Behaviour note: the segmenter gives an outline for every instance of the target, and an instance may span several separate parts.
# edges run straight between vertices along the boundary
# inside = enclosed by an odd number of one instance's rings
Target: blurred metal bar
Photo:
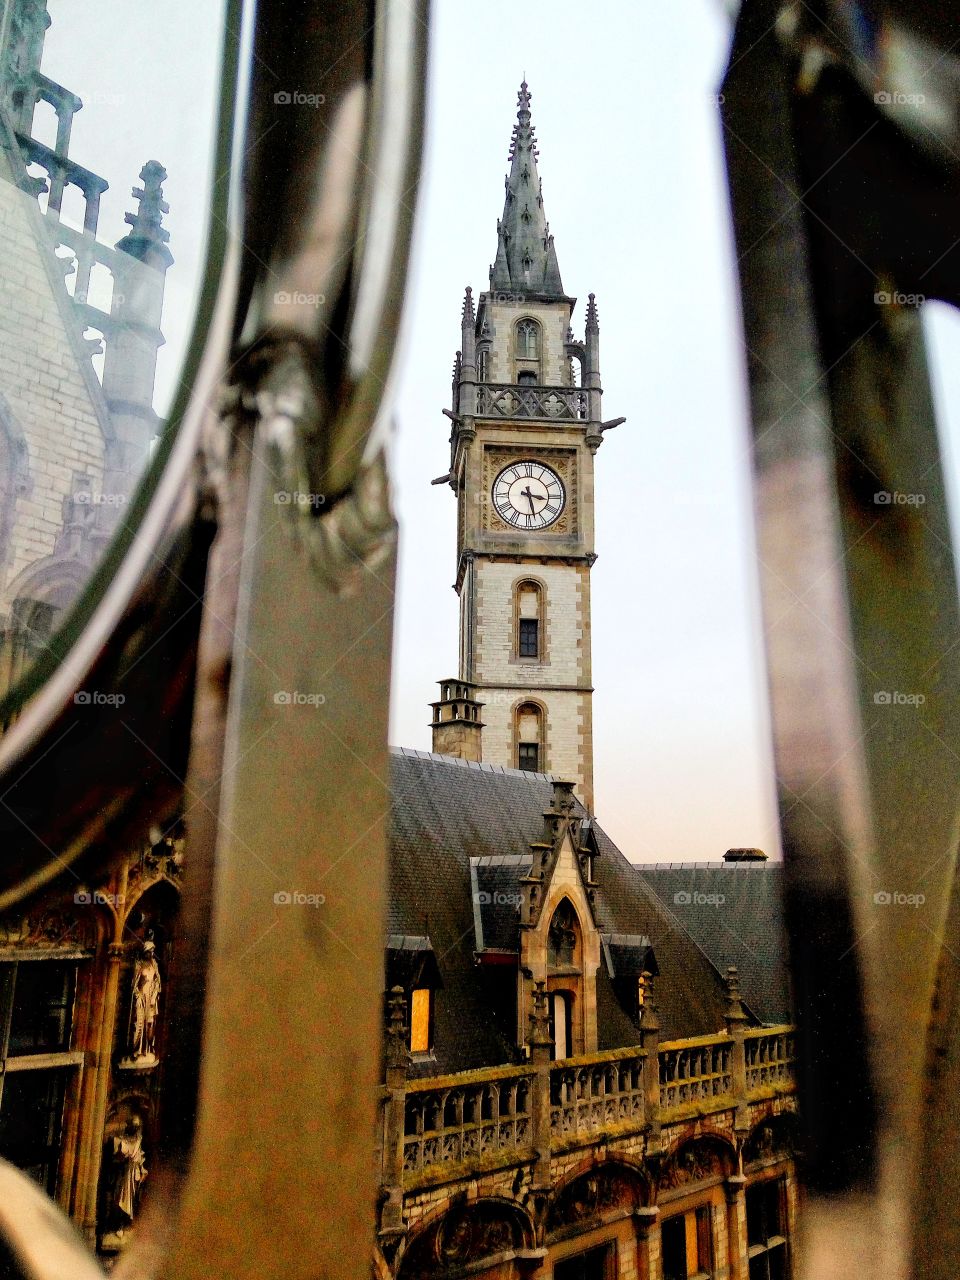
[[[937,1182],[919,1157],[925,1107],[940,1115],[943,1103],[929,1091],[927,1037],[954,881],[960,800],[960,615],[937,436],[914,295],[958,297],[958,257],[951,249],[960,220],[956,172],[940,167],[859,85],[841,37],[809,7],[748,0],[741,12],[723,92],[723,121],[743,297],[744,336],[751,395],[758,543],[793,964],[800,1027],[802,1108],[810,1141],[798,1274],[804,1280],[954,1276],[959,1258],[935,1247],[919,1225],[936,1195],[936,1218],[957,1221],[960,1182]]]

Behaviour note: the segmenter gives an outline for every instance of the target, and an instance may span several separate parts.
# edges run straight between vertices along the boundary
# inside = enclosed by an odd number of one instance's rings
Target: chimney
[[[432,750],[436,753],[478,762],[482,759],[481,733],[484,726],[480,719],[480,709],[483,704],[475,699],[475,686],[455,678],[439,681],[441,694],[440,700],[431,704],[433,712],[432,727]]]
[[[730,863],[749,862],[764,862],[768,860],[767,855],[762,850],[755,848],[731,848],[723,855],[723,860]]]

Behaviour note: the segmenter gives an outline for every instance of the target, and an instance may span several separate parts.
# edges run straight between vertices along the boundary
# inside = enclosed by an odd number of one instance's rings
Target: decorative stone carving
[[[79,911],[65,907],[52,907],[45,905],[22,916],[11,914],[0,917],[0,946],[37,947],[48,947],[52,950],[69,946],[91,949],[96,945],[96,925],[91,912],[91,919],[86,919]]]
[[[731,1159],[720,1144],[707,1140],[687,1143],[666,1163],[660,1178],[660,1186],[664,1189],[671,1189],[720,1176],[726,1176],[731,1170]]]
[[[106,1209],[108,1228],[101,1239],[101,1247],[107,1252],[118,1250],[124,1242],[124,1236],[135,1218],[142,1185],[148,1173],[143,1143],[142,1122],[139,1116],[131,1115],[121,1131],[108,1140],[108,1184]]]
[[[122,1068],[142,1069],[155,1066],[158,1061],[155,1050],[161,986],[161,976],[155,952],[155,944],[150,940],[142,944],[141,953],[136,962],[134,971],[128,1037],[128,1055],[119,1063]]]
[[[492,1256],[522,1247],[522,1232],[519,1221],[499,1204],[481,1203],[476,1205],[454,1207],[428,1232],[414,1241],[403,1260],[400,1273],[407,1279],[436,1274],[439,1267],[445,1270],[466,1268]]]
[[[796,1146],[793,1125],[788,1117],[771,1117],[755,1127],[746,1141],[743,1152],[744,1164],[789,1157],[795,1154]]]
[[[600,1218],[606,1213],[620,1209],[634,1210],[640,1202],[640,1180],[621,1167],[600,1167],[576,1179],[561,1190],[550,1209],[547,1220],[547,1232]]]

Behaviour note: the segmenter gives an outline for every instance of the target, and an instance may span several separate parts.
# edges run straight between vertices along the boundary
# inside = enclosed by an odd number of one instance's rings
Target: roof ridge
[[[488,762],[466,760],[460,757],[427,751],[409,747],[392,745],[387,748],[391,756],[417,758],[454,767],[463,767],[481,772],[498,773],[530,781],[553,782],[555,777],[551,774],[530,771]]]

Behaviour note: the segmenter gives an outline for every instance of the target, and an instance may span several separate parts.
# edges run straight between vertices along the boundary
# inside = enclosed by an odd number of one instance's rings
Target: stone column
[[[659,1209],[655,1206],[646,1206],[635,1210],[634,1215],[637,1237],[639,1280],[662,1280],[662,1261],[660,1244]]]
[[[727,1223],[729,1280],[748,1280],[749,1273],[745,1194],[746,1178],[741,1174],[735,1174],[726,1180],[725,1186],[727,1205]]]
[[[644,989],[644,1002],[641,1008],[640,1025],[641,1045],[646,1055],[643,1065],[644,1099],[644,1117],[648,1126],[647,1145],[647,1155],[654,1155],[659,1152],[661,1139],[659,1054],[660,1026],[653,991],[653,980],[649,971],[643,973]]]
[[[391,990],[385,1048],[386,1076],[383,1117],[381,1159],[381,1187],[386,1196],[381,1211],[379,1238],[388,1257],[391,1247],[406,1232],[403,1217],[403,1176],[406,1081],[409,1059],[405,1021],[406,998],[402,987],[396,986]]]
[[[741,1001],[740,982],[737,967],[731,964],[727,970],[727,1008],[725,1016],[727,1030],[733,1041],[731,1060],[731,1077],[732,1093],[737,1102],[733,1128],[740,1133],[749,1128],[747,1102],[746,1069],[744,1036],[748,1019]]]
[[[89,1086],[84,1091],[82,1107],[86,1120],[77,1175],[75,1214],[80,1230],[91,1242],[96,1235],[99,1179],[103,1153],[105,1127],[112,1070],[112,1057],[117,1017],[120,973],[125,950],[121,943],[113,942],[109,946],[97,1037],[89,1052],[92,1066],[88,1076]],[[121,883],[121,893],[125,892],[127,870],[125,866]]]
[[[533,991],[533,1010],[530,1015],[531,1028],[529,1038],[532,1062],[536,1069],[536,1074],[532,1082],[531,1109],[532,1144],[535,1156],[532,1185],[535,1190],[548,1191],[551,1186],[551,1110],[550,1083],[552,1039],[549,1032],[546,985],[544,981],[537,981]]]

